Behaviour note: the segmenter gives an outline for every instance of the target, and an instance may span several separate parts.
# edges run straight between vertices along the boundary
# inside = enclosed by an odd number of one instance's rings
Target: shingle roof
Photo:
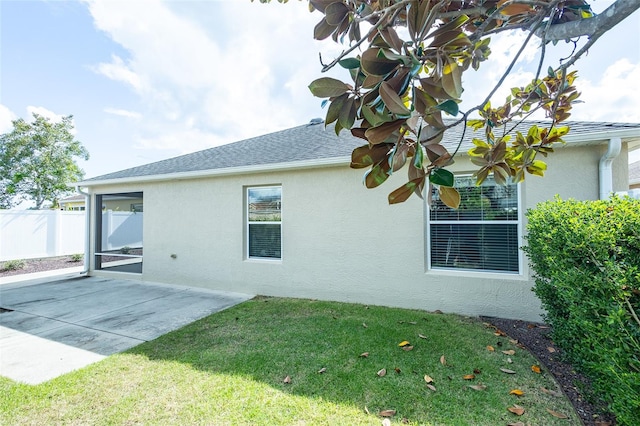
[[[331,125],[325,129],[324,124],[314,124],[310,123],[292,128],[168,159],[92,178],[84,181],[89,185],[93,182],[109,180],[145,177],[178,173],[204,171],[240,167],[245,167],[316,160],[335,159],[349,157],[353,149],[364,144],[364,140],[354,137],[347,131],[343,131],[337,137]],[[571,134],[575,137],[588,134],[620,130],[637,129],[640,137],[640,123],[571,122],[565,124],[571,126]],[[461,138],[464,126],[460,125],[446,131],[442,144],[453,152]],[[471,146],[471,138],[480,134],[467,128],[460,152],[466,152]],[[523,125],[525,129],[534,124],[545,124],[539,121],[528,121]]]

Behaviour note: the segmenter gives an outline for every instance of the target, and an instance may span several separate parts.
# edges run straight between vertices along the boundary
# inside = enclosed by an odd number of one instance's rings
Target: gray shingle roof
[[[331,125],[326,128],[323,124],[308,124],[240,141],[108,174],[85,180],[86,184],[90,185],[92,181],[99,181],[145,177],[178,173],[204,171],[238,167],[254,166],[349,157],[353,149],[364,144],[364,140],[353,137],[348,131],[343,131],[337,137]],[[574,137],[599,132],[633,129],[638,129],[640,136],[640,123],[571,122],[565,124],[571,126],[571,133]],[[462,136],[463,125],[447,130],[442,143],[452,152]],[[468,127],[460,152],[466,152],[471,146],[472,137],[482,137],[480,132],[474,132]],[[545,124],[539,121],[528,121],[523,125],[523,130],[534,124]]]

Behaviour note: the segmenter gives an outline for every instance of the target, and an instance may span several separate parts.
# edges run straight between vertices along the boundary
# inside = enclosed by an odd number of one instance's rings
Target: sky
[[[326,116],[320,99],[312,97],[307,87],[311,81],[324,75],[339,78],[345,75],[334,70],[322,75],[319,54],[328,62],[342,49],[331,41],[313,41],[313,28],[323,15],[309,12],[306,0],[266,4],[244,0],[106,0],[59,1],[0,0],[0,134],[12,130],[11,120],[22,118],[30,121],[33,112],[52,118],[74,115],[75,135],[91,153],[89,161],[78,161],[88,178],[308,123],[311,119]],[[573,110],[572,120],[640,122],[640,12],[636,12],[603,36],[577,64],[580,76],[576,83],[584,101]],[[500,77],[525,34],[518,32],[491,41],[492,58],[466,77],[463,107],[476,105]],[[534,76],[539,45],[530,45],[505,85],[523,85]],[[561,42],[547,57],[549,66],[555,64],[570,51],[570,45]],[[592,8],[597,12],[605,9],[612,0],[592,0]],[[496,104],[504,101],[506,90],[494,97]],[[633,158],[640,159],[640,150]]]

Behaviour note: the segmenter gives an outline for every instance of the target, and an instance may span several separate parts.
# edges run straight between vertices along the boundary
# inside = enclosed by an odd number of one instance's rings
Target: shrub
[[[120,253],[123,254],[130,254],[132,250],[132,248],[128,246],[123,246],[125,247],[120,248]]]
[[[23,269],[25,268],[27,264],[25,260],[8,260],[3,263],[1,270],[4,271],[11,271]]]
[[[533,290],[540,299],[546,312],[545,319],[552,326],[555,343],[564,350],[570,362],[591,380],[593,394],[602,399],[616,416],[620,425],[640,425],[640,305],[640,200],[614,197],[609,200],[594,201],[556,200],[546,202],[527,212],[528,222],[527,245],[524,249],[534,270],[535,284]]]
[[[72,262],[79,262],[83,260],[84,259],[84,255],[82,254],[74,254],[70,256]]]

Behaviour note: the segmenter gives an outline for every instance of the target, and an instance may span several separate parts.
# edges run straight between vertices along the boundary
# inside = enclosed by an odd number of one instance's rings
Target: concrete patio
[[[244,294],[214,291],[189,287],[116,279],[85,277],[75,274],[11,283],[0,284],[0,374],[13,380],[30,384],[38,384],[98,361],[104,358],[160,336],[206,316],[247,300],[254,296]]]

